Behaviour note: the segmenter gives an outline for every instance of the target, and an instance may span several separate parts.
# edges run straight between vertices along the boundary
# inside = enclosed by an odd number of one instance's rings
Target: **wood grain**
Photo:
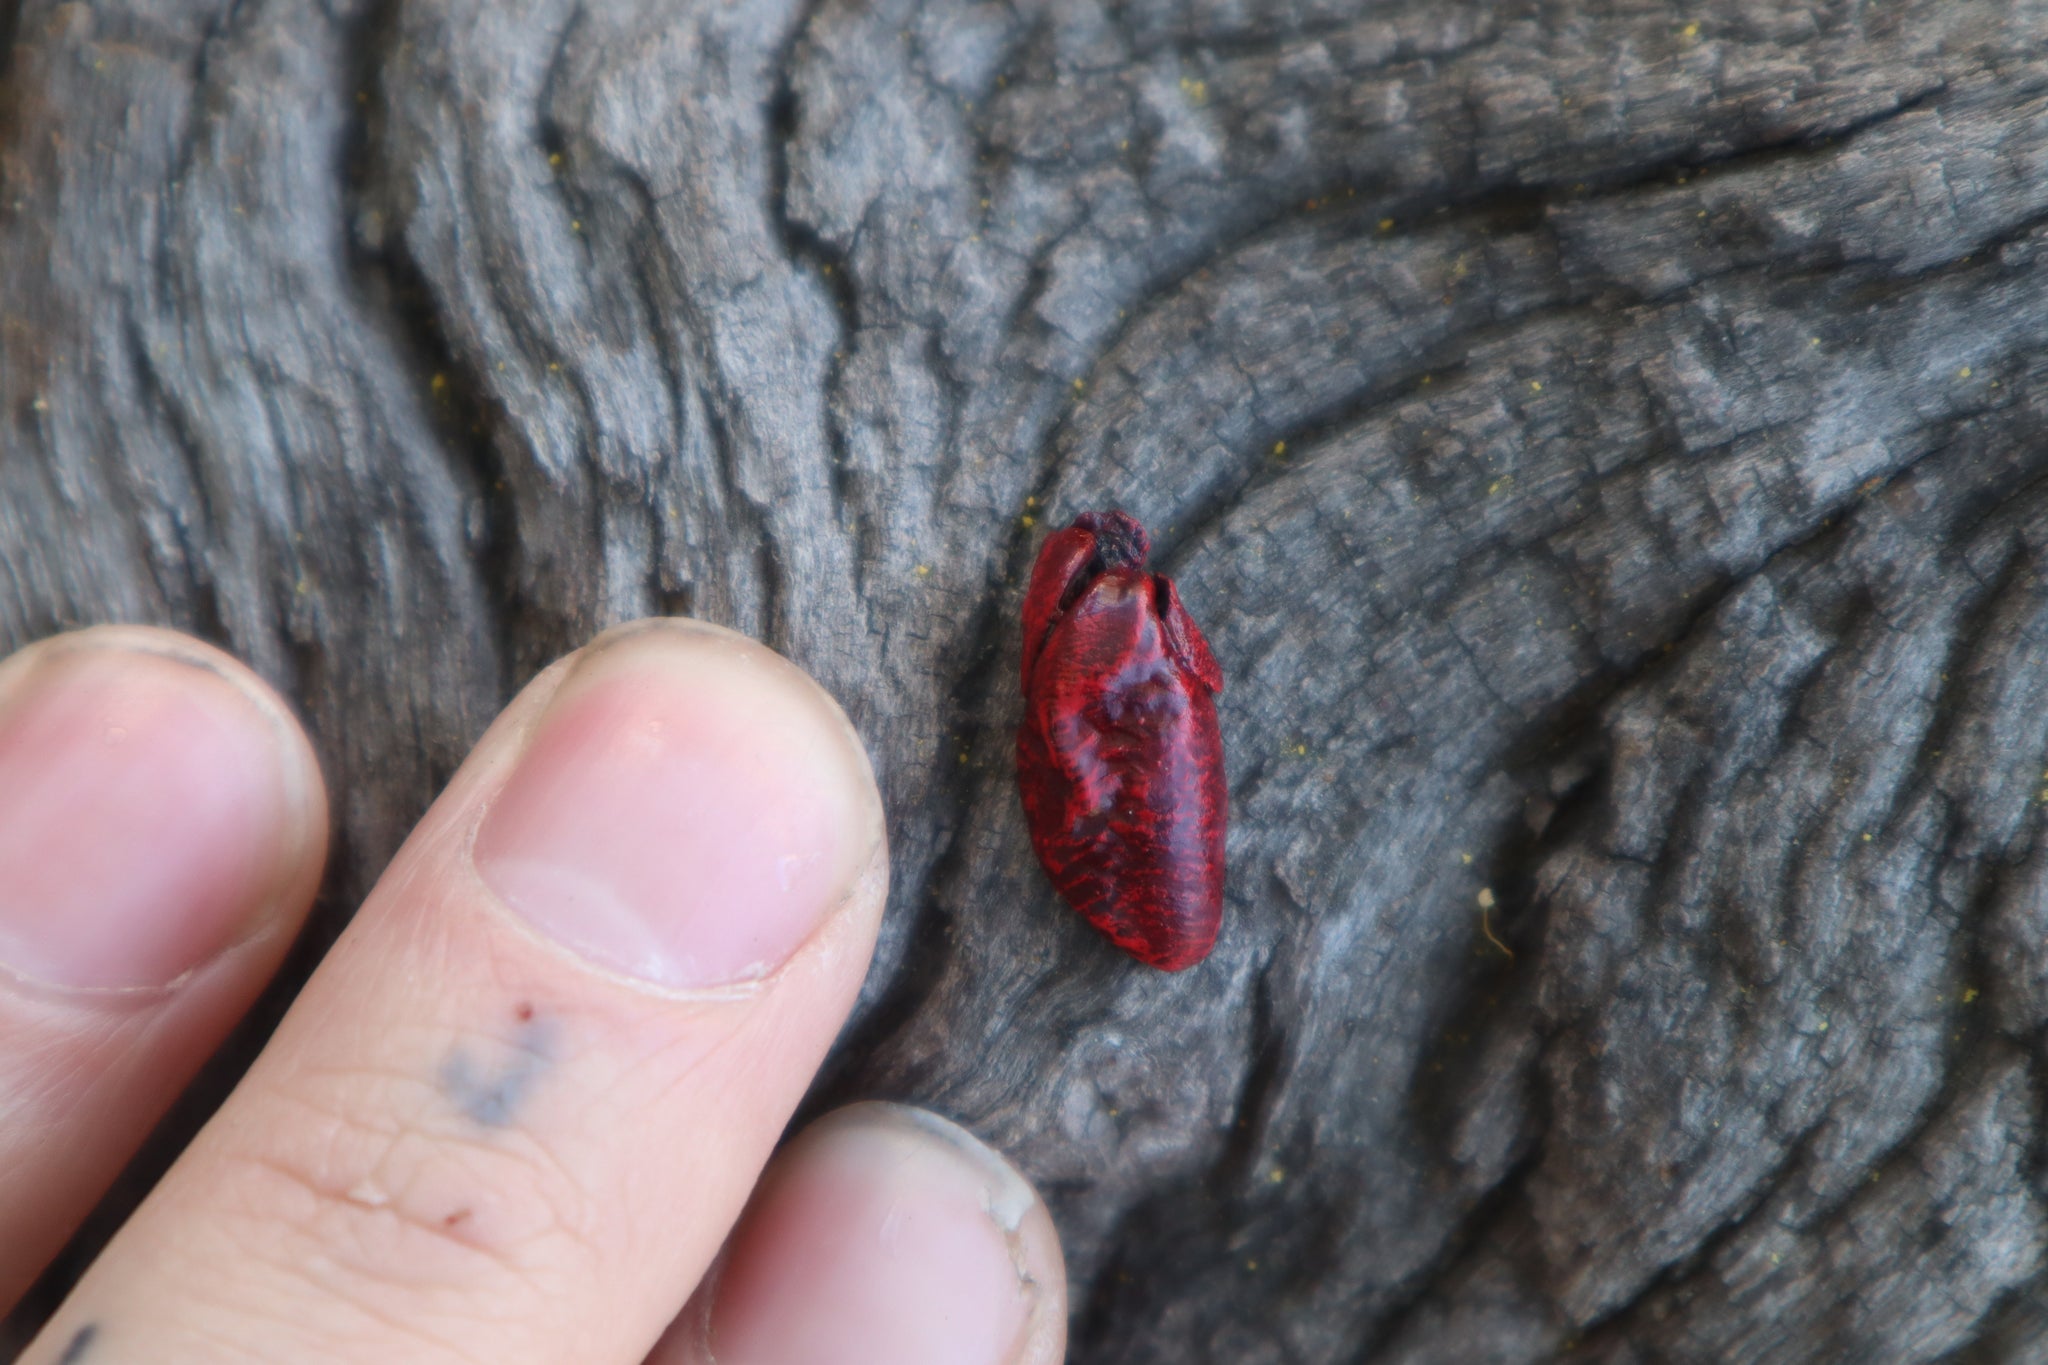
[[[896,883],[877,967],[813,1105],[875,1095],[930,1103],[1002,1146],[1048,1191],[1073,1271],[1076,1362],[2016,1361],[2048,1355],[2039,1121],[2048,997],[2048,447],[2048,9],[2038,0],[1605,2],[763,0],[0,0],[0,647],[91,620],[151,620],[191,629],[247,657],[303,707],[336,794],[341,843],[310,962],[500,703],[544,662],[613,620],[689,611],[764,637],[831,687],[866,735],[889,801]],[[1047,526],[1108,504],[1140,516],[1223,662],[1234,821],[1225,933],[1207,966],[1173,979],[1131,965],[1058,904],[1030,857],[1009,764],[1021,575]]]

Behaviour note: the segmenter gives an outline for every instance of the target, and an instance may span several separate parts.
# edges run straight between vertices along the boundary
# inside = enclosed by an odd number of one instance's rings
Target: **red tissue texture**
[[[1226,781],[1215,699],[1223,685],[1221,670],[1168,578],[1145,570],[1150,541],[1140,523],[1121,511],[1085,513],[1047,539],[1039,554],[1023,606],[1023,718],[1017,738],[1018,783],[1034,848],[1060,894],[1103,934],[1140,961],[1169,972],[1188,968],[1208,956],[1219,929],[1225,873]]]

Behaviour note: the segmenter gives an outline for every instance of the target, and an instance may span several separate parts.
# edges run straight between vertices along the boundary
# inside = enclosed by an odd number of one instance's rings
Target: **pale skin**
[[[420,823],[232,1096],[105,1250],[21,1359],[24,1365],[292,1361],[640,1365],[1054,1365],[1064,1354],[1066,1280],[1045,1206],[1003,1158],[941,1117],[892,1105],[853,1105],[782,1141],[788,1120],[847,1015],[869,962],[888,880],[880,801],[861,744],[831,698],[791,664],[728,631],[673,620],[620,627],[542,673],[506,708]],[[231,657],[172,632],[120,627],[57,636],[0,662],[0,1315],[25,1291],[277,968],[309,908],[327,853],[329,798],[308,740],[278,697]]]

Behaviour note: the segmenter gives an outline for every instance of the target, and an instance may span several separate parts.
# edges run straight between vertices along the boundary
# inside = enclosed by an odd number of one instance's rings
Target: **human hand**
[[[881,808],[860,742],[834,703],[792,664],[728,631],[673,620],[620,628],[540,674],[493,725],[407,842],[230,1099],[107,1248],[22,1360],[28,1365],[244,1360],[771,1365],[1049,1365],[1063,1354],[1066,1289],[1055,1230],[1030,1186],[987,1148],[942,1119],[894,1105],[857,1105],[822,1118],[768,1162],[773,1147],[852,1003],[869,960],[888,878]],[[276,697],[233,659],[168,631],[110,627],[52,639],[0,663],[0,1313],[17,1300],[276,968],[310,904],[326,853],[327,801],[309,744]]]

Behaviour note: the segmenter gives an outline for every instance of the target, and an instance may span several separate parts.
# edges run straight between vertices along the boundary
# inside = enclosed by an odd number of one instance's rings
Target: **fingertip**
[[[893,1104],[863,1102],[815,1122],[776,1158],[729,1242],[720,1268],[654,1359],[655,1365],[848,1365],[849,1361],[905,1365],[1056,1365],[1065,1351],[1065,1275],[1059,1244],[1049,1213],[1031,1185],[1003,1158],[960,1127],[925,1110]]]
[[[688,990],[740,985],[771,975],[839,909],[851,903],[875,909],[880,898],[861,894],[877,864],[886,869],[881,803],[865,748],[833,698],[803,671],[765,646],[719,627],[684,619],[652,619],[614,628],[577,654],[547,695],[476,835],[473,854],[478,873],[497,899],[546,936],[606,969],[661,987]]]
[[[106,625],[52,637],[0,662],[0,966],[19,982],[72,991],[162,990],[242,943],[258,939],[281,947],[298,928],[322,873],[327,843],[326,793],[310,743],[282,698],[250,670],[215,648],[169,630]]]

